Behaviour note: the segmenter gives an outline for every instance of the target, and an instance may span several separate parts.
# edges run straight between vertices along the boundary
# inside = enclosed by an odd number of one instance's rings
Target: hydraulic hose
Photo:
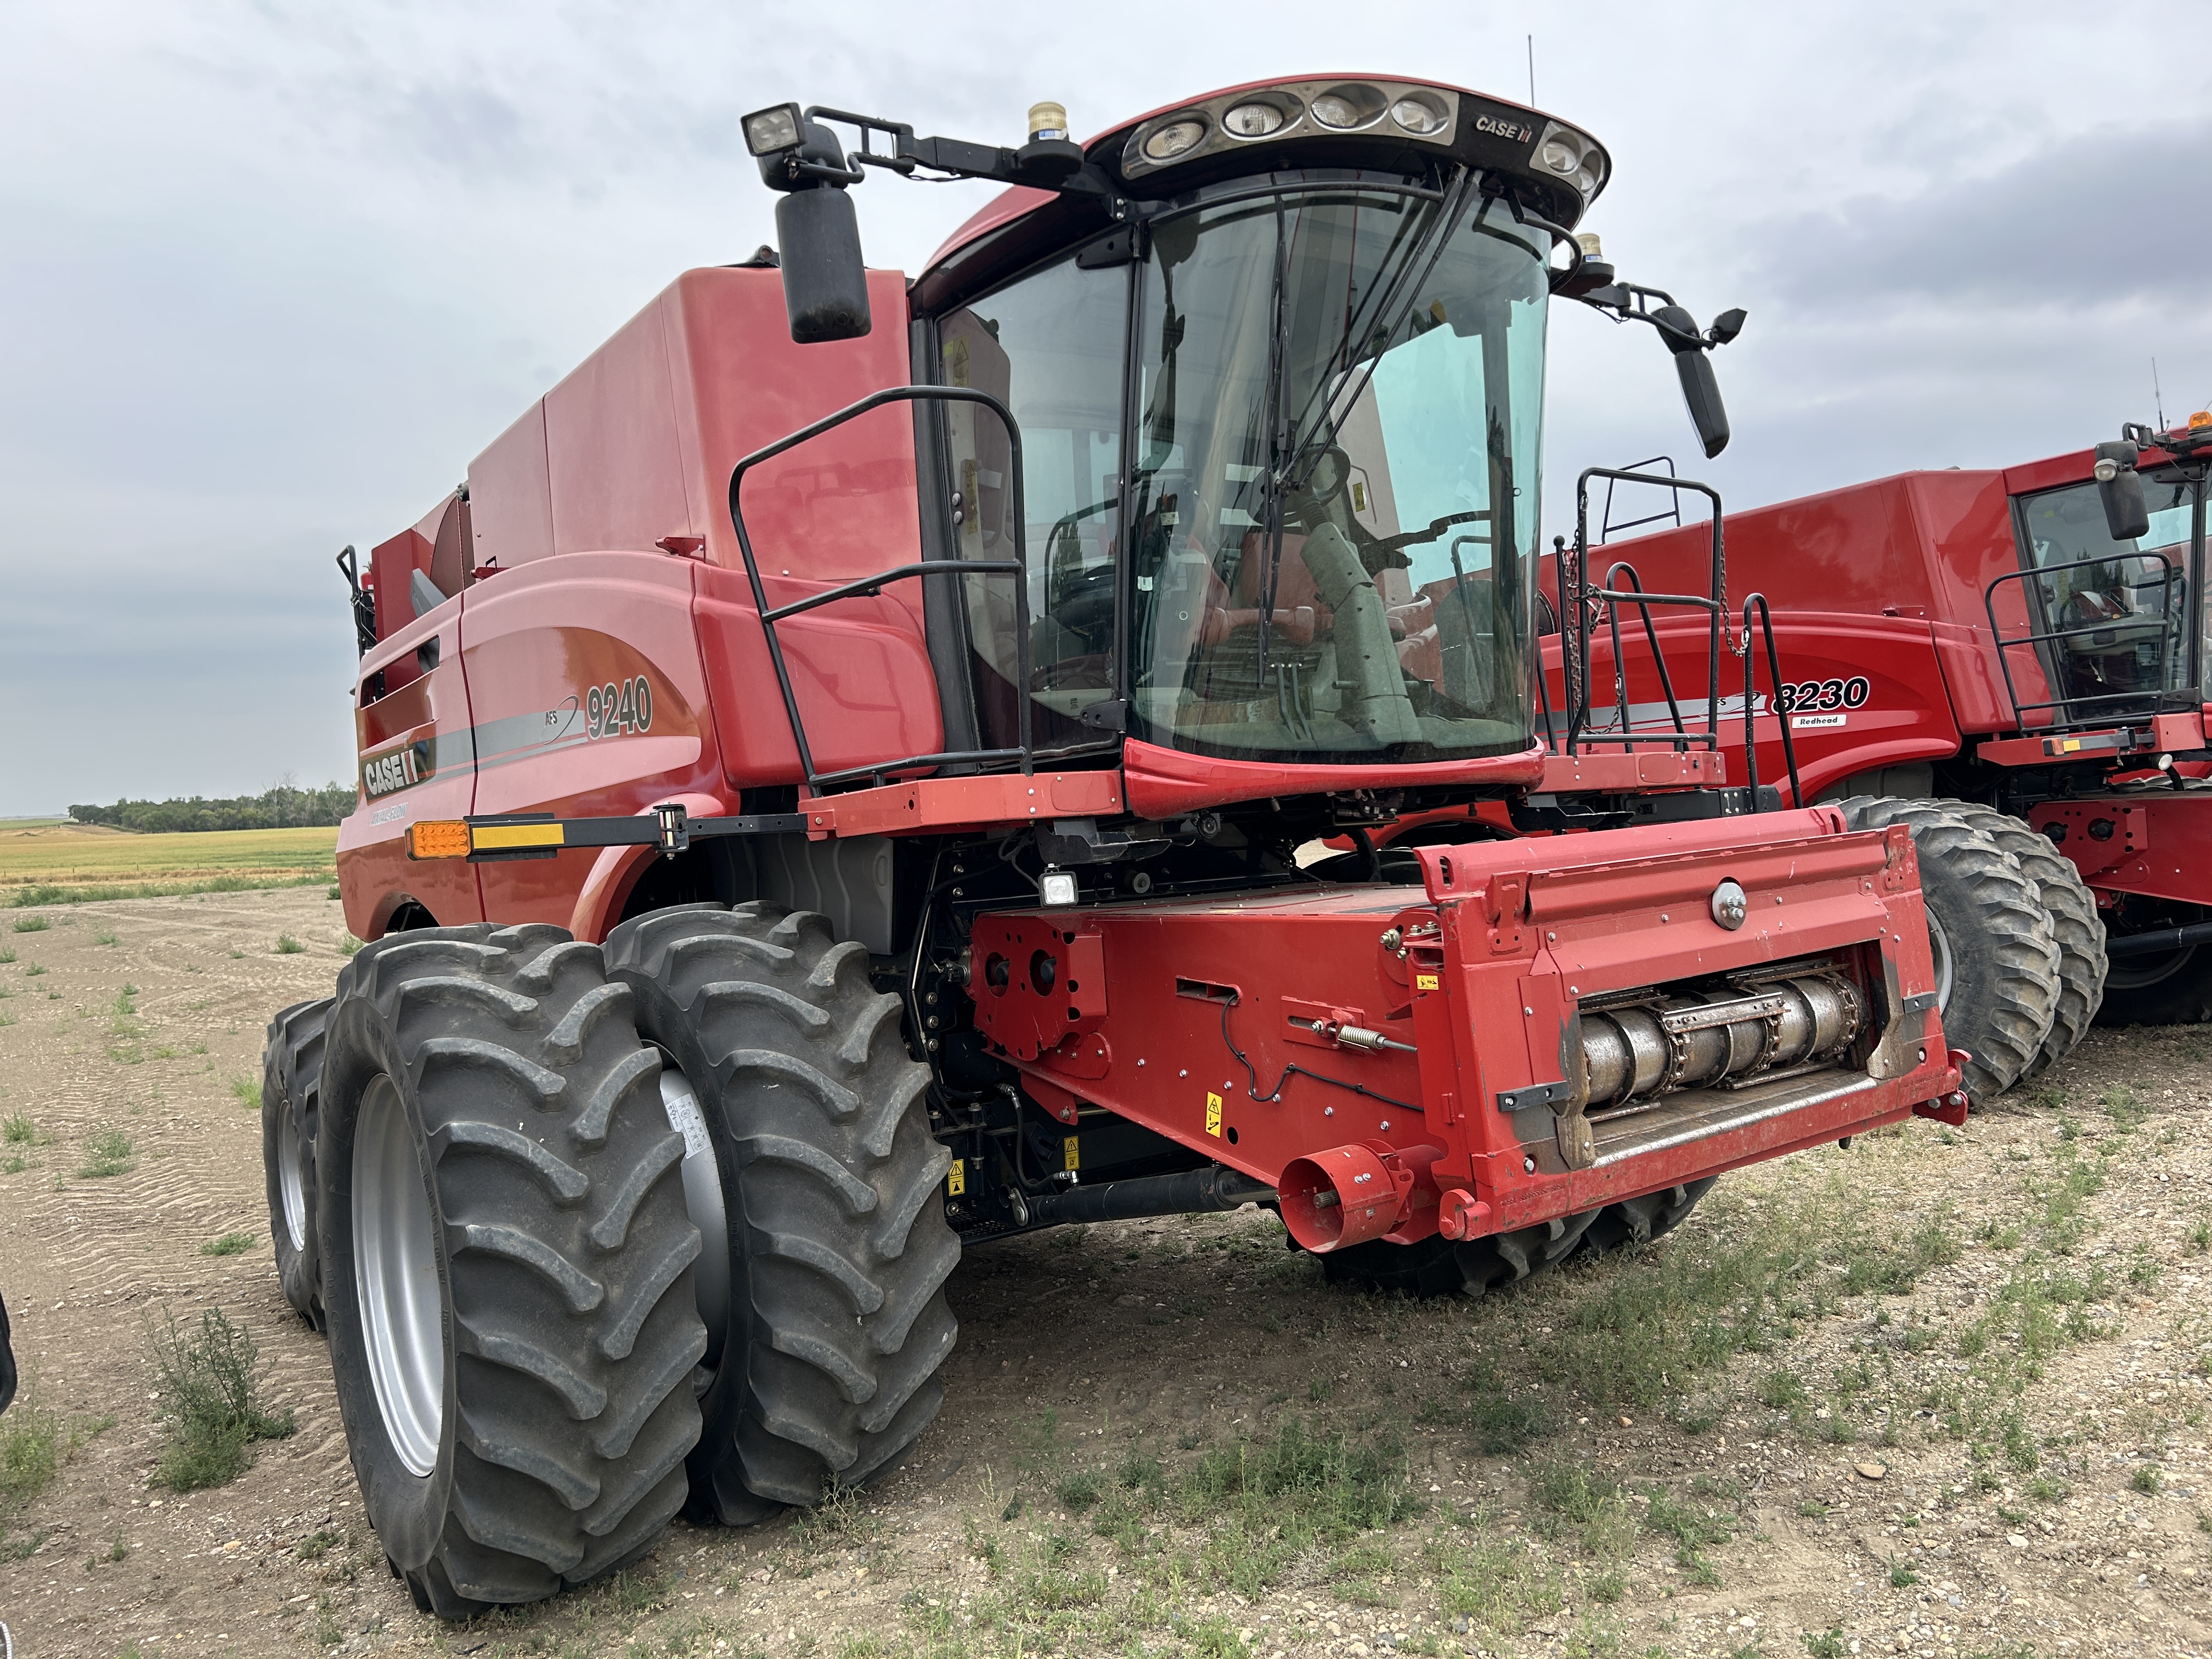
[[[1248,1201],[1273,1196],[1273,1188],[1228,1167],[1214,1164],[1200,1170],[1083,1186],[1029,1199],[1031,1221],[1037,1224],[1093,1222],[1231,1210]]]

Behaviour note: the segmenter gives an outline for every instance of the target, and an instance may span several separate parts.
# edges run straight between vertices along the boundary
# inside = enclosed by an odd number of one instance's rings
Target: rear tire
[[[544,924],[500,929],[483,924],[392,936],[365,947],[341,973],[325,1047],[318,1152],[320,1237],[331,1360],[349,1452],[379,1542],[421,1608],[450,1620],[542,1598],[622,1566],[647,1551],[685,1496],[683,1462],[699,1436],[692,1373],[706,1346],[691,1281],[700,1237],[686,1215],[678,1170],[684,1144],[661,1106],[659,1054],[637,1040],[629,988],[605,979],[599,949]]]
[[[856,1486],[895,1467],[939,1412],[944,1395],[937,1374],[957,1334],[943,1289],[960,1252],[942,1211],[950,1153],[933,1138],[924,1099],[930,1073],[909,1055],[902,1036],[899,999],[872,989],[865,947],[837,939],[825,916],[750,903],[677,907],[620,924],[605,944],[611,972],[635,992],[640,1030],[666,1053],[693,1092],[720,1165],[726,1202],[727,1310],[691,1470],[691,1518],[750,1525],[787,1505],[811,1506],[830,1485]]]
[[[1835,804],[1852,830],[1878,830],[1900,823],[1909,827],[1914,841],[1937,973],[1940,1009],[1947,1042],[1971,1054],[1963,1076],[1970,1103],[1986,1103],[2019,1079],[2039,1054],[2057,1014],[2059,951],[2039,890],[2015,859],[1968,819],[1957,803],[1857,796]]]
[[[1425,1297],[1451,1294],[1474,1297],[1517,1283],[1563,1261],[1582,1245],[1586,1231],[1604,1211],[1594,1210],[1474,1240],[1456,1243],[1437,1234],[1408,1245],[1375,1240],[1318,1255],[1326,1281]]]
[[[325,998],[287,1007],[270,1021],[265,1039],[262,1111],[265,1183],[272,1243],[278,1276],[288,1302],[318,1333],[325,1329],[318,1241],[314,1146],[318,1121],[325,1024],[334,1000]]]
[[[2022,1074],[2023,1080],[2037,1078],[2069,1053],[2087,1031],[2103,1001],[2108,966],[2105,946],[2105,928],[2094,896],[2072,863],[2057,853],[2047,839],[2014,817],[1969,803],[1945,801],[2016,860],[2036,887],[2050,918],[2059,953],[2057,1007],[2052,1025],[2038,1054]]]

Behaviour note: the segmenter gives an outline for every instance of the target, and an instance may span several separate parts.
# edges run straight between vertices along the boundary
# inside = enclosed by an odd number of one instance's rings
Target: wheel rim
[[[296,1122],[289,1107],[284,1110],[280,1133],[279,1162],[279,1188],[286,1228],[292,1249],[296,1254],[303,1249],[307,1240],[304,1181],[301,1163],[301,1142]]]
[[[687,1214],[702,1236],[702,1249],[694,1266],[694,1282],[698,1310],[707,1329],[708,1343],[704,1362],[710,1370],[719,1365],[727,1335],[731,1280],[731,1266],[726,1212],[720,1168],[694,1087],[665,1049],[659,1082],[662,1102],[671,1127],[684,1136],[686,1146],[681,1172]]]
[[[1939,1018],[1947,1009],[1953,988],[1954,975],[1953,957],[1947,933],[1934,910],[1931,907],[1927,911],[1928,928],[1935,978]]]
[[[388,1076],[380,1074],[367,1090],[357,1121],[353,1152],[353,1230],[366,1359],[385,1430],[402,1464],[417,1477],[430,1474],[436,1462],[442,1431],[446,1366],[442,1299],[430,1202],[416,1158],[414,1134],[398,1091]]]

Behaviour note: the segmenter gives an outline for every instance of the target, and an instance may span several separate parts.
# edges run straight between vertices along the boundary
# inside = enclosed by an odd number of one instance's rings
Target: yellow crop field
[[[0,822],[0,908],[92,900],[307,884],[334,878],[335,827],[143,835],[92,826]]]

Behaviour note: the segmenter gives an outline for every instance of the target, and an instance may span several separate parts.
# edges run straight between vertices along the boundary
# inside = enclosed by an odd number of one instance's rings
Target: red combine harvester
[[[1610,168],[1593,138],[1540,112],[1431,82],[1324,76],[1243,87],[1168,107],[1078,146],[1047,105],[1018,149],[926,137],[881,119],[787,105],[745,118],[782,242],[742,265],[687,272],[471,464],[466,486],[375,552],[356,583],[362,802],[341,834],[340,883],[361,950],[328,999],[272,1024],[264,1118],[272,1218],[288,1293],[327,1330],[350,1452],[382,1545],[422,1605],[448,1617],[544,1595],[635,1559],[672,1513],[744,1523],[893,1467],[936,1413],[955,1328],[943,1288],[963,1246],[1064,1223],[1268,1205],[1338,1279],[1469,1293],[1675,1224],[1723,1170],[1965,1103],[1941,1028],[1912,840],[1722,788],[1721,739],[1550,756],[1534,716],[1536,500],[1547,307],[1555,293],[1654,326],[1674,355],[1708,453],[1728,435],[1708,359],[1741,314],[1703,332],[1666,295],[1620,282],[1571,234]],[[872,169],[1009,183],[915,278],[863,270],[849,189]],[[1648,822],[1582,836],[1419,847],[1417,890],[1380,880],[1374,836],[1406,815],[1535,793]],[[1352,854],[1301,865],[1338,834]]]
[[[2212,752],[2206,738],[2212,687],[2212,617],[2205,597],[2206,475],[2212,468],[2212,414],[2166,433],[2131,425],[2117,443],[2006,470],[1912,472],[1727,517],[1728,570],[1772,606],[1779,669],[1752,698],[1756,775],[1788,777],[1804,801],[1839,801],[1857,822],[1915,824],[1936,945],[1949,1037],[1977,1057],[1969,1079],[1978,1085],[2036,1073],[2097,1022],[2154,1024],[2212,1019]],[[1615,689],[1614,706],[1593,715],[1591,733],[1668,732],[1674,720],[1657,665],[1693,630],[1657,617],[1652,629],[1596,639],[1586,672]],[[1664,590],[1703,580],[1711,526],[1692,525],[1611,545],[1608,583]],[[2027,907],[2043,908],[2053,929],[2047,954],[2029,936]],[[1737,692],[1722,717],[1741,722],[1746,692]]]

